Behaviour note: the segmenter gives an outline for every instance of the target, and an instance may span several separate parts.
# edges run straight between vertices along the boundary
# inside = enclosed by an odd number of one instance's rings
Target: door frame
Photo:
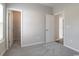
[[[22,30],[23,26],[22,23],[23,25],[23,11],[21,9],[11,8],[7,8],[7,15],[6,28],[6,45],[7,51],[9,49],[8,42],[9,37],[7,36],[9,35],[8,32],[9,28],[8,30],[9,25],[8,21],[9,22],[8,16],[9,10],[12,11],[19,11],[21,14],[21,26],[20,24],[21,28],[21,41],[22,39],[23,33],[22,35],[23,31],[23,28]],[[22,40],[21,43],[22,45]]]
[[[54,12],[54,16],[61,14],[64,14],[62,15],[65,16],[64,11],[65,10],[63,10],[55,13]],[[65,21],[65,17],[64,16],[63,24],[63,46],[64,44],[64,27]],[[56,29],[56,28],[55,27],[55,29]],[[56,35],[55,34],[55,36],[56,36]],[[55,38],[55,40],[56,40],[56,39]]]

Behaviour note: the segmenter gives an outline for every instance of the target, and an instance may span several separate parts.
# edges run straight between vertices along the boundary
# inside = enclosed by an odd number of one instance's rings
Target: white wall
[[[4,28],[3,32],[4,32],[3,36],[3,40],[1,41],[0,42],[0,55],[3,55],[5,52],[6,51],[5,40],[6,39],[5,36],[6,35],[5,32],[6,31],[5,27],[6,15],[6,4],[2,4],[4,8],[3,11],[3,16],[4,24]]]
[[[65,40],[64,44],[67,46],[69,46],[79,51],[79,45],[78,47],[79,43],[79,6],[78,8],[79,5],[76,5],[69,7],[65,9]]]
[[[20,9],[23,11],[23,25],[22,23],[23,28],[21,29],[23,29],[22,36],[23,34],[22,38],[21,42],[22,40],[22,46],[27,46],[40,43],[44,43],[45,38],[44,40],[45,34],[44,36],[45,31],[44,33],[45,27],[44,23],[45,19],[45,15],[47,14],[51,14],[52,10],[51,8],[43,6],[39,4],[18,4],[14,3],[16,4],[7,4],[7,8],[11,8]]]
[[[58,8],[57,7],[55,8],[59,10],[56,10],[57,13],[60,9],[60,11],[64,10],[65,19],[64,22],[64,45],[77,51],[79,51],[79,45],[78,47],[79,43],[79,4],[71,4],[68,6],[63,6],[65,7],[61,8],[62,7]],[[55,12],[55,9],[54,10]]]

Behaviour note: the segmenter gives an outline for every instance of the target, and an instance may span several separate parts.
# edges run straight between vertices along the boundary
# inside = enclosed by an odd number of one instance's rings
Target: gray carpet
[[[72,56],[79,55],[79,53],[68,48],[63,46],[63,45],[53,42],[54,43],[41,44],[31,46],[27,47],[20,48],[20,46],[16,45],[18,44],[13,45],[13,47],[7,51],[4,55],[5,56]]]

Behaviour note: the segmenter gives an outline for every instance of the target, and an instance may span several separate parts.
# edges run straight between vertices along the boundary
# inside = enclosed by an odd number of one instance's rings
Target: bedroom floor
[[[5,56],[76,56],[77,55],[78,57],[79,53],[68,48],[63,46],[63,45],[60,44],[55,42],[51,42],[51,43],[44,44],[40,44],[27,47],[22,47],[22,48],[16,44],[13,45],[12,48],[7,51],[4,55]]]

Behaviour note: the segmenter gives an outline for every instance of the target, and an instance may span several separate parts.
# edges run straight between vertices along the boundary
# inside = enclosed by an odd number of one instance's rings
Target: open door
[[[52,15],[46,15],[46,43],[54,41],[55,35],[54,36],[55,32],[54,26],[55,28],[54,22],[55,24],[54,20],[54,16]]]

